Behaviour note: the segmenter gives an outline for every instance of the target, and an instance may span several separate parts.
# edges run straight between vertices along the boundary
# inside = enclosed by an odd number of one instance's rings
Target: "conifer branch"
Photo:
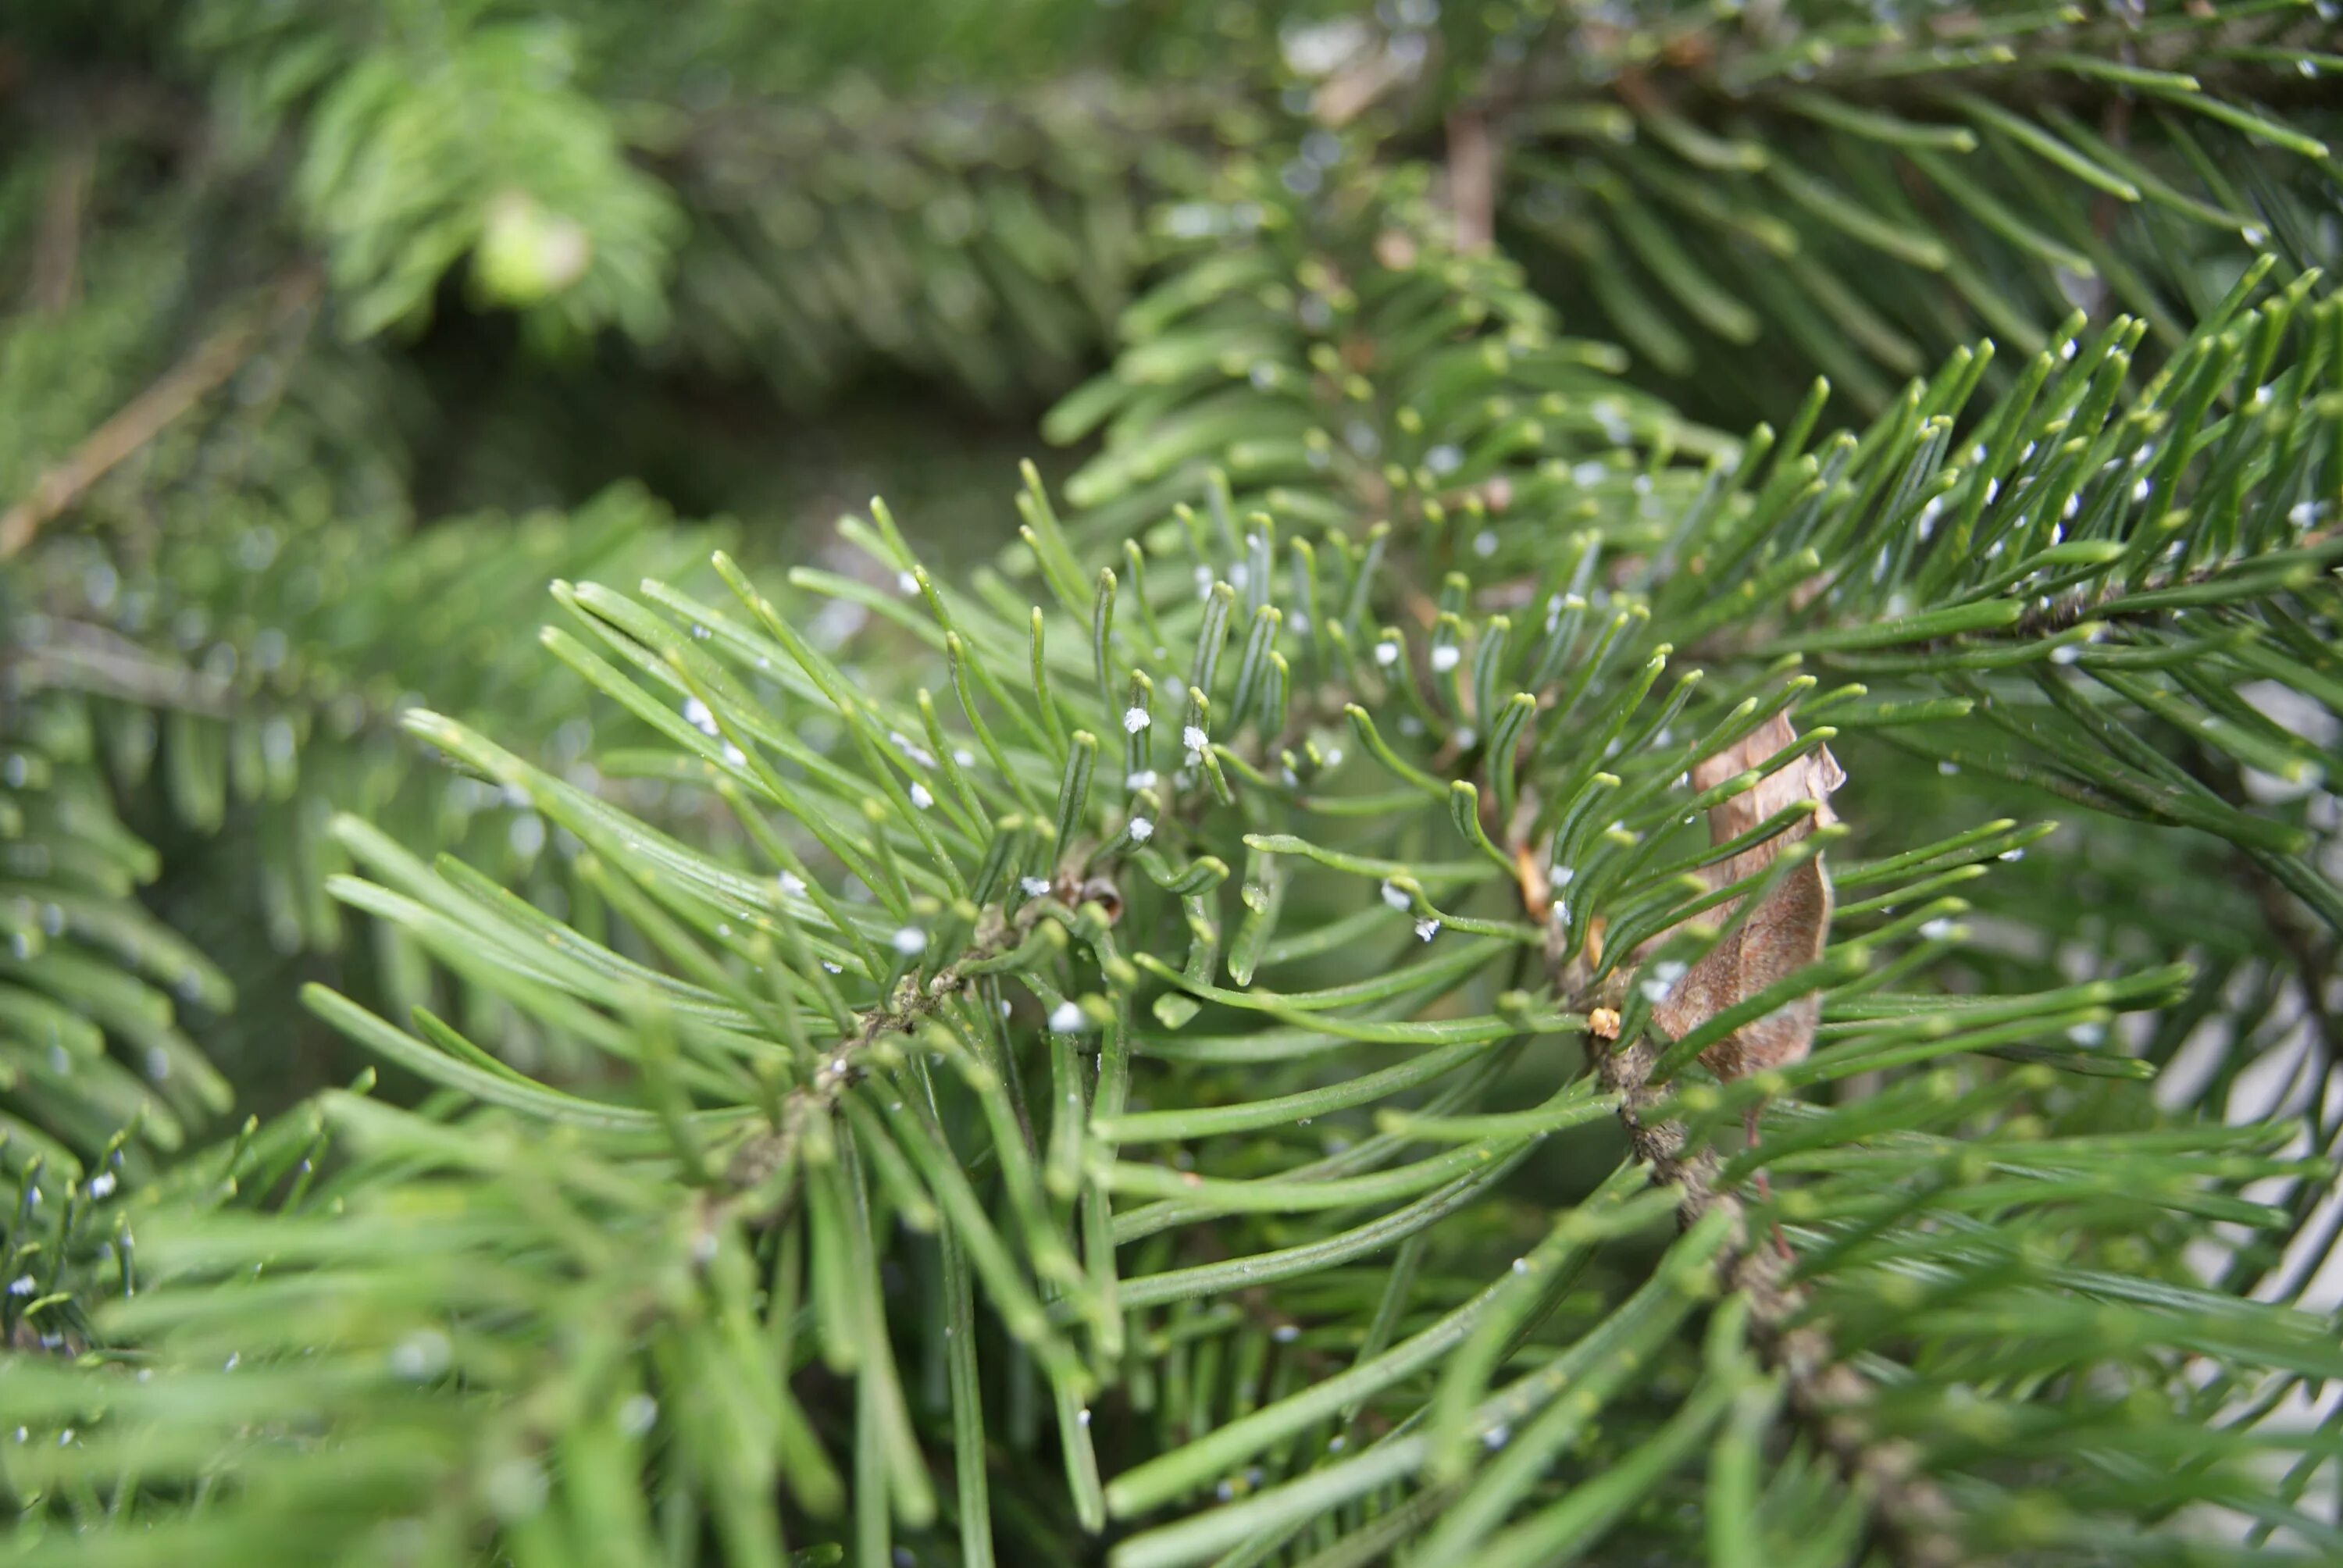
[[[306,308],[316,297],[322,279],[315,270],[303,266],[276,284],[266,303],[218,328],[190,354],[89,435],[65,460],[44,474],[26,495],[0,515],[0,561],[29,547],[39,529],[68,508],[115,467],[140,450],[236,374],[261,346],[267,335]]]
[[[1943,1490],[1918,1469],[1916,1452],[1906,1442],[1882,1437],[1865,1418],[1871,1385],[1839,1359],[1825,1325],[1808,1317],[1810,1301],[1783,1255],[1755,1239],[1742,1199],[1719,1181],[1723,1161],[1707,1147],[1689,1150],[1683,1124],[1655,1112],[1667,1098],[1648,1083],[1659,1050],[1647,1035],[1624,1044],[1604,1038],[1597,1027],[1589,1039],[1598,1079],[1605,1094],[1617,1097],[1619,1120],[1654,1186],[1679,1190],[1678,1226],[1686,1231],[1713,1214],[1724,1214],[1728,1236],[1715,1263],[1727,1289],[1747,1296],[1753,1341],[1766,1362],[1784,1376],[1789,1407],[1805,1431],[1864,1500],[1895,1561],[1904,1568],[1953,1568],[1968,1562],[1956,1533],[1957,1514]]]

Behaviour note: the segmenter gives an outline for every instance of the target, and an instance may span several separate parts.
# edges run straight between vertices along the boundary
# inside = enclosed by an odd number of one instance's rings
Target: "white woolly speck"
[[[1383,641],[1376,645],[1373,657],[1379,666],[1389,668],[1397,662],[1400,651],[1396,642]]]
[[[1077,1412],[1077,1423],[1085,1429],[1091,1425],[1093,1414],[1089,1407],[1082,1407]]]
[[[1058,1004],[1049,1015],[1048,1027],[1051,1031],[1059,1033],[1075,1033],[1086,1030],[1090,1025],[1089,1018],[1076,1002],[1066,1000]]]
[[[976,760],[974,753],[966,748],[954,749],[951,755],[956,763],[963,767],[972,766]]]
[[[30,1297],[37,1288],[35,1277],[28,1273],[11,1282],[7,1289],[10,1295],[19,1297]]]
[[[2069,338],[2061,344],[2059,352],[2062,361],[2071,361],[2077,351],[2077,345],[2075,339]]]
[[[1501,1423],[1487,1430],[1483,1435],[1482,1441],[1486,1448],[1493,1450],[1503,1447],[1510,1436],[1510,1426]]]
[[[1049,880],[1036,877],[1024,877],[1020,879],[1020,890],[1029,897],[1038,898],[1047,895],[1051,889]]]
[[[1122,719],[1122,723],[1127,734],[1137,734],[1150,728],[1152,722],[1151,715],[1144,707],[1134,705],[1126,709]]]
[[[1190,725],[1183,728],[1182,739],[1183,747],[1189,751],[1202,753],[1210,744],[1209,737],[1204,729],[1197,726]]]
[[[1949,777],[1957,775],[1960,771],[1959,764],[1949,759],[1939,759],[1938,769],[1940,775]]]
[[[2016,862],[2023,859],[2025,852],[2022,848],[2010,849],[2003,852],[1997,856],[1998,859],[2005,862]]]
[[[95,1200],[103,1200],[110,1196],[116,1188],[116,1178],[112,1171],[104,1171],[92,1178],[87,1186],[88,1195]]]
[[[1921,935],[1931,940],[1942,940],[1951,939],[1956,930],[1953,920],[1943,917],[1938,917],[1925,923],[1921,929]]]
[[[719,731],[711,711],[700,698],[688,698],[683,706],[682,712],[687,720],[705,734],[714,738]]]
[[[920,591],[920,585],[917,576],[908,569],[898,572],[897,584],[900,590],[906,595],[917,595]]]
[[[1574,879],[1575,873],[1574,868],[1557,865],[1553,869],[1552,877],[1553,886],[1557,890],[1568,887]]]
[[[1199,565],[1194,571],[1194,580],[1199,598],[1209,598],[1214,580],[1214,576],[1210,567]]]
[[[1436,646],[1430,651],[1429,661],[1432,668],[1436,672],[1444,673],[1454,669],[1461,661],[1461,649],[1451,643]]]
[[[1230,573],[1231,587],[1241,590],[1248,587],[1250,575],[1248,565],[1243,562],[1237,562],[1232,566]]]
[[[1442,444],[1433,447],[1425,455],[1425,467],[1435,476],[1444,476],[1453,472],[1463,465],[1463,457],[1461,448],[1453,444]]]
[[[922,783],[914,780],[909,787],[909,798],[916,808],[924,810],[934,806],[934,796]]]
[[[639,1393],[628,1399],[621,1406],[618,1412],[618,1424],[625,1435],[639,1438],[649,1432],[655,1424],[659,1408],[657,1400],[650,1395]]]
[[[1276,1326],[1272,1332],[1272,1340],[1280,1343],[1289,1343],[1298,1339],[1300,1332],[1299,1326],[1290,1323],[1283,1323]]]
[[[1476,534],[1473,541],[1473,547],[1476,554],[1483,558],[1493,557],[1498,548],[1499,538],[1493,529],[1484,529]]]
[[[1413,927],[1414,932],[1420,940],[1428,943],[1437,934],[1441,928],[1441,921],[1433,918],[1423,918],[1416,920]]]
[[[2132,492],[2132,498],[2136,502],[2147,500],[2152,491],[2152,480],[2143,477],[2135,484]]]
[[[2082,1022],[2070,1027],[2066,1031],[2067,1038],[2076,1044],[2089,1047],[2095,1047],[2103,1043],[2106,1036],[2105,1024],[2097,1022]]]
[[[919,953],[925,949],[928,940],[927,934],[918,927],[905,926],[897,930],[890,938],[890,944],[897,952],[908,956]]]
[[[2080,658],[2080,648],[2074,645],[2069,644],[2057,647],[2052,649],[2049,655],[2050,661],[2055,664],[2063,666],[2075,664]]]
[[[1344,753],[1340,746],[1329,748],[1323,754],[1321,765],[1330,769],[1340,764],[1343,758]]]
[[[738,746],[728,741],[722,747],[722,754],[727,761],[736,766],[745,766],[748,760],[746,753]]]
[[[1511,1265],[1512,1271],[1517,1275],[1526,1275],[1530,1271],[1530,1265],[1526,1257],[1517,1257]]]
[[[1383,900],[1392,909],[1404,910],[1412,907],[1412,899],[1405,890],[1387,880],[1382,883],[1380,890]]]
[[[807,890],[807,885],[803,879],[792,872],[784,871],[778,876],[777,884],[780,892],[785,895],[797,896],[803,895]]]
[[[1125,781],[1127,789],[1133,792],[1154,788],[1158,782],[1158,776],[1153,769],[1144,769],[1130,774]]]
[[[1985,499],[1987,504],[1991,504],[1997,496],[1999,487],[1998,479],[1989,479],[1985,493]]]
[[[2302,501],[2290,508],[2288,513],[2288,519],[2290,525],[2298,528],[2306,528],[2318,519],[2320,510],[2320,504],[2313,501]]]
[[[388,1358],[394,1374],[406,1381],[419,1382],[435,1377],[448,1366],[453,1349],[444,1334],[427,1329],[411,1333],[392,1349]]]
[[[2061,517],[2063,520],[2072,520],[2079,511],[2080,502],[2079,494],[2070,494],[2062,507]]]
[[[842,965],[830,960],[821,960],[821,966],[826,971],[833,975],[842,973]]]
[[[1142,818],[1132,818],[1128,825],[1128,830],[1134,842],[1146,843],[1151,837],[1155,827],[1150,819]]]

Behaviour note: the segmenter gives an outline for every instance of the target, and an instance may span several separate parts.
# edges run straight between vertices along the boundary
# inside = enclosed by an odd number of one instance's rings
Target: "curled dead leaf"
[[[1679,1038],[1721,1012],[1819,959],[1825,940],[1835,899],[1823,856],[1817,852],[1784,876],[1752,910],[1683,975],[1654,1006],[1654,1020],[1671,1038]],[[1762,778],[1754,787],[1713,807],[1708,813],[1711,843],[1723,845],[1796,802],[1812,801],[1814,809],[1773,837],[1704,871],[1711,887],[1722,887],[1764,872],[1788,849],[1836,819],[1827,801],[1845,777],[1826,747],[1816,747]],[[1704,1064],[1727,1081],[1801,1060],[1812,1046],[1821,999],[1808,995],[1742,1026],[1701,1053]],[[1765,764],[1795,746],[1797,738],[1786,716],[1778,714],[1735,744],[1695,765],[1688,782],[1701,791]],[[1725,905],[1714,913],[1729,919],[1738,906]]]

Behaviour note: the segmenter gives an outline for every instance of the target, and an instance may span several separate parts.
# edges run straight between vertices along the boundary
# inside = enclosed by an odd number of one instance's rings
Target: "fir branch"
[[[906,974],[883,1003],[860,1015],[853,1034],[822,1051],[820,1063],[809,1081],[788,1090],[772,1128],[742,1142],[726,1173],[726,1183],[738,1192],[752,1189],[789,1165],[803,1138],[806,1118],[836,1116],[841,1100],[869,1069],[870,1059],[890,1036],[909,1036],[949,1001],[963,993],[978,976],[970,968],[1013,951],[1052,908],[1046,900],[1028,899],[1012,912],[1001,904],[987,905],[980,913],[968,950],[921,982],[918,973]]]
[[[190,354],[89,435],[64,461],[45,473],[29,492],[0,517],[0,561],[14,556],[28,547],[42,528],[75,504],[101,478],[153,440],[234,376],[277,330],[307,307],[316,297],[322,279],[313,268],[300,267],[277,282],[265,304],[246,311],[214,332]]]
[[[1866,1418],[1871,1385],[1840,1359],[1825,1325],[1812,1317],[1808,1294],[1791,1279],[1791,1265],[1781,1252],[1758,1243],[1741,1198],[1721,1179],[1724,1163],[1710,1147],[1689,1148],[1684,1126],[1660,1109],[1671,1100],[1648,1082],[1660,1049],[1647,1034],[1624,1043],[1605,1039],[1598,1021],[1590,1046],[1604,1092],[1617,1099],[1619,1121],[1654,1186],[1679,1190],[1678,1223],[1686,1231],[1715,1213],[1723,1215],[1728,1235],[1715,1264],[1728,1288],[1747,1296],[1753,1341],[1768,1364],[1783,1374],[1790,1408],[1805,1432],[1865,1501],[1896,1562],[1906,1568],[1952,1568],[1969,1561],[1957,1536],[1957,1515],[1950,1498],[1919,1468],[1917,1452],[1906,1442],[1880,1436]]]

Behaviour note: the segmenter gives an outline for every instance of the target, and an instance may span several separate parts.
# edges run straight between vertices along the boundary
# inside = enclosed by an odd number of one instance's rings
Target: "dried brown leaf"
[[[1654,1008],[1654,1019],[1671,1038],[1680,1038],[1710,1019],[1821,957],[1835,900],[1824,858],[1819,852],[1786,874],[1744,919],[1682,976]],[[1845,777],[1826,748],[1818,747],[1761,779],[1755,787],[1709,809],[1710,842],[1724,844],[1798,800],[1815,801],[1816,809],[1765,842],[1736,853],[1704,873],[1712,887],[1724,886],[1763,872],[1788,848],[1835,819],[1827,800]],[[1701,1060],[1722,1079],[1729,1080],[1803,1060],[1810,1048],[1820,1010],[1820,998],[1809,995],[1742,1026],[1702,1053]],[[1695,765],[1689,782],[1695,790],[1706,789],[1770,760],[1796,743],[1787,716],[1777,715],[1737,743]],[[1713,913],[1728,920],[1738,907],[1729,903]]]

